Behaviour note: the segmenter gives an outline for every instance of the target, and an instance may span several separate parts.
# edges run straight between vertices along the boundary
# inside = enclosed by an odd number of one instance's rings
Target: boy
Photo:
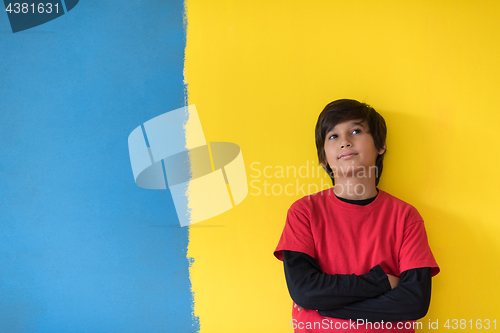
[[[286,280],[291,297],[294,302],[291,326],[297,332],[393,332],[414,332],[419,326],[412,321],[424,317],[430,304],[431,278],[440,271],[429,247],[423,220],[415,208],[377,188],[383,166],[383,158],[386,151],[386,127],[384,118],[368,105],[354,100],[342,99],[328,104],[319,116],[316,126],[316,143],[319,161],[332,178],[334,187],[300,199],[290,206],[283,232],[274,254],[278,259],[283,260]]]

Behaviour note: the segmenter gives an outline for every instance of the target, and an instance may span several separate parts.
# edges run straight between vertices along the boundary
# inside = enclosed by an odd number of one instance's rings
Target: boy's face
[[[336,177],[351,177],[355,176],[362,177],[368,177],[370,170],[374,173],[374,168],[377,156],[385,151],[385,147],[379,150],[376,149],[372,135],[369,131],[369,127],[366,121],[357,120],[353,120],[337,124],[332,130],[327,133],[324,145],[326,159]],[[362,171],[366,172],[363,175]]]

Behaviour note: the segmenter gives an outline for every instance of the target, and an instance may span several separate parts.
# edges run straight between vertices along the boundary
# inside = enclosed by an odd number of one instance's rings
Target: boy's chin
[[[369,178],[375,178],[376,174],[377,168],[376,166],[357,166],[350,165],[346,166],[342,166],[332,169],[336,178],[360,178],[364,179]]]

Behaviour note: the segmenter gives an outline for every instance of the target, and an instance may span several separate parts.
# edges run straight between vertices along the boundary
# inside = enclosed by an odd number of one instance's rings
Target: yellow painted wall
[[[440,328],[449,319],[496,319],[500,329],[500,289],[496,283],[500,274],[499,172],[500,116],[500,1],[470,1],[370,1],[343,0],[315,1],[223,1],[187,0],[187,18],[186,77],[190,104],[196,104],[207,141],[230,141],[241,146],[250,185],[248,197],[239,205],[224,214],[190,226],[189,256],[194,258],[191,273],[196,313],[200,318],[201,332],[290,332],[291,302],[286,287],[281,263],[272,256],[284,224],[286,211],[308,186],[326,184],[329,180],[312,172],[317,166],[314,142],[314,127],[318,114],[327,103],[339,98],[352,98],[368,103],[385,116],[389,128],[386,161],[379,187],[415,205],[425,219],[431,246],[442,271],[434,278],[431,308],[423,323],[426,332],[428,320],[439,320]],[[302,168],[302,176],[280,177],[279,167]],[[285,184],[290,184],[287,194],[276,195]],[[257,174],[267,166],[269,178]],[[269,184],[265,195],[264,180]]]

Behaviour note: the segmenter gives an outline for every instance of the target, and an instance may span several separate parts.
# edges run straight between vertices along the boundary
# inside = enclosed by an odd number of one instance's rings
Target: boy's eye
[[[337,138],[337,135],[335,134],[332,135],[331,136],[330,134],[329,139],[333,139]]]
[[[356,134],[361,133],[361,129],[354,129],[352,132],[352,134]]]

